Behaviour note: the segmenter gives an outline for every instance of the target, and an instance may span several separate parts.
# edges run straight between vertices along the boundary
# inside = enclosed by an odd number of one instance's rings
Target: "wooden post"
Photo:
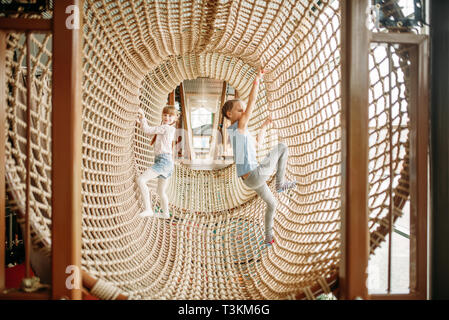
[[[41,33],[46,33],[51,32],[51,28],[52,20],[50,19],[40,19],[18,18],[0,18],[0,30],[7,31],[18,32],[35,31]]]
[[[432,25],[431,34],[431,80],[432,84],[431,113],[431,172],[431,207],[432,211],[431,244],[431,299],[449,299],[449,199],[448,195],[449,189],[449,168],[448,164],[449,158],[449,65],[448,59],[449,33],[449,26],[446,19],[449,14],[449,2],[445,0],[430,0]]]
[[[53,45],[52,115],[52,295],[53,299],[81,299],[81,217],[82,213],[81,198],[82,123],[81,87],[82,25],[83,0],[59,0],[54,2]],[[79,27],[67,27],[66,22],[79,22]],[[74,13],[73,9],[78,11],[78,16],[69,17]],[[66,9],[72,8],[71,13],[66,13]],[[72,272],[65,270],[72,265]],[[73,277],[73,281],[70,281],[69,277]]]
[[[215,114],[213,125],[212,138],[211,148],[210,149],[209,156],[212,157],[212,160],[216,160],[217,153],[216,149],[217,145],[222,144],[223,146],[223,130],[218,126],[223,123],[223,116],[221,112],[221,108],[223,105],[226,99],[227,88],[227,84],[226,81],[223,81],[222,93],[221,94],[220,103]],[[220,137],[219,137],[221,141],[217,141],[217,137],[218,133],[220,133]]]
[[[0,181],[0,253],[0,292],[2,292],[5,287],[5,181],[5,145],[6,101],[6,95],[5,97],[6,88],[6,33],[0,30],[0,125]]]
[[[26,180],[25,184],[26,188],[25,203],[25,225],[23,238],[25,250],[25,278],[31,278],[31,264],[30,260],[31,242],[30,217],[30,204],[31,182],[31,155],[32,151],[31,146],[31,128],[32,124],[31,117],[31,103],[33,78],[31,62],[31,32],[26,32],[26,47],[27,81],[26,85],[27,89],[27,100],[26,102],[27,108],[26,112],[27,116],[26,124],[27,122],[26,132],[27,136],[26,151]]]
[[[174,106],[175,104],[175,90],[173,90],[173,91],[169,93],[168,100],[168,104]]]
[[[187,159],[190,160],[195,159],[195,153],[193,149],[192,132],[191,128],[190,127],[190,121],[189,119],[185,101],[185,97],[183,87],[183,83],[181,83],[180,86],[180,103],[182,111],[184,134],[183,140],[184,139],[185,139],[184,143],[185,151],[186,156],[187,154]]]
[[[341,42],[342,80],[342,200],[341,244],[342,250],[340,272],[341,299],[368,298],[366,282],[369,251],[368,209],[368,98],[369,82],[368,65],[369,43],[369,32],[365,25],[368,0],[343,0],[341,4],[342,16]]]
[[[175,105],[175,88],[173,91],[169,93],[168,98],[168,105],[173,106]],[[174,154],[173,157],[173,162],[177,156],[177,155]],[[174,148],[175,145],[175,142],[172,142]]]
[[[417,79],[417,103],[414,105],[416,117],[416,135],[413,142],[415,145],[416,154],[413,158],[416,172],[416,186],[415,215],[416,239],[415,243],[416,247],[416,275],[417,279],[415,288],[413,288],[416,294],[424,299],[428,298],[428,283],[427,279],[428,271],[427,265],[428,255],[427,245],[428,241],[428,205],[429,189],[428,187],[429,177],[428,173],[429,165],[428,157],[429,153],[429,89],[429,56],[428,43],[427,39],[418,45],[415,55],[419,56],[418,62],[414,77]]]

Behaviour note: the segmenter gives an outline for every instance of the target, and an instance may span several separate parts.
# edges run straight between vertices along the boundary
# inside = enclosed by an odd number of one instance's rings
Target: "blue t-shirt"
[[[244,134],[240,133],[238,129],[238,121],[227,128],[228,133],[230,138],[233,151],[234,160],[236,164],[237,174],[239,177],[255,169],[258,165],[256,157],[256,152],[254,140],[246,127]]]

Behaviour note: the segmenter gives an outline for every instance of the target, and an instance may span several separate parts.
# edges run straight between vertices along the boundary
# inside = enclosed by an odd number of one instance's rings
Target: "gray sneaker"
[[[297,182],[295,181],[287,181],[279,185],[277,183],[276,187],[276,191],[279,193],[283,192],[290,189],[294,189],[296,186]]]

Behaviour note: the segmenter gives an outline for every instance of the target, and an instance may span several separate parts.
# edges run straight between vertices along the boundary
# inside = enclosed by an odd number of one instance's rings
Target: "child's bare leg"
[[[159,177],[158,182],[157,192],[159,196],[163,213],[158,216],[162,218],[166,218],[166,219],[170,217],[169,213],[168,202],[168,198],[166,194],[167,181],[169,180],[161,178],[160,178]]]
[[[265,213],[265,242],[270,244],[273,239],[273,233],[272,231],[273,227],[274,215],[276,211],[277,202],[274,196],[266,183],[263,183],[260,187],[254,189],[259,196],[265,201],[267,206]]]
[[[157,172],[150,168],[144,172],[137,180],[142,196],[145,208],[145,210],[139,214],[142,217],[153,216],[154,214],[150,197],[149,190],[147,184],[149,180],[154,179],[160,174]]]

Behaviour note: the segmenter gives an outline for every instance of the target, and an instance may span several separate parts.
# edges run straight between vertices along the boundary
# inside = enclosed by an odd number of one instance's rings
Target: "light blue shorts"
[[[169,178],[172,174],[174,167],[174,165],[172,159],[172,154],[159,154],[155,156],[155,157],[153,166],[151,168],[155,171],[161,174],[156,178],[161,178],[165,179]]]

